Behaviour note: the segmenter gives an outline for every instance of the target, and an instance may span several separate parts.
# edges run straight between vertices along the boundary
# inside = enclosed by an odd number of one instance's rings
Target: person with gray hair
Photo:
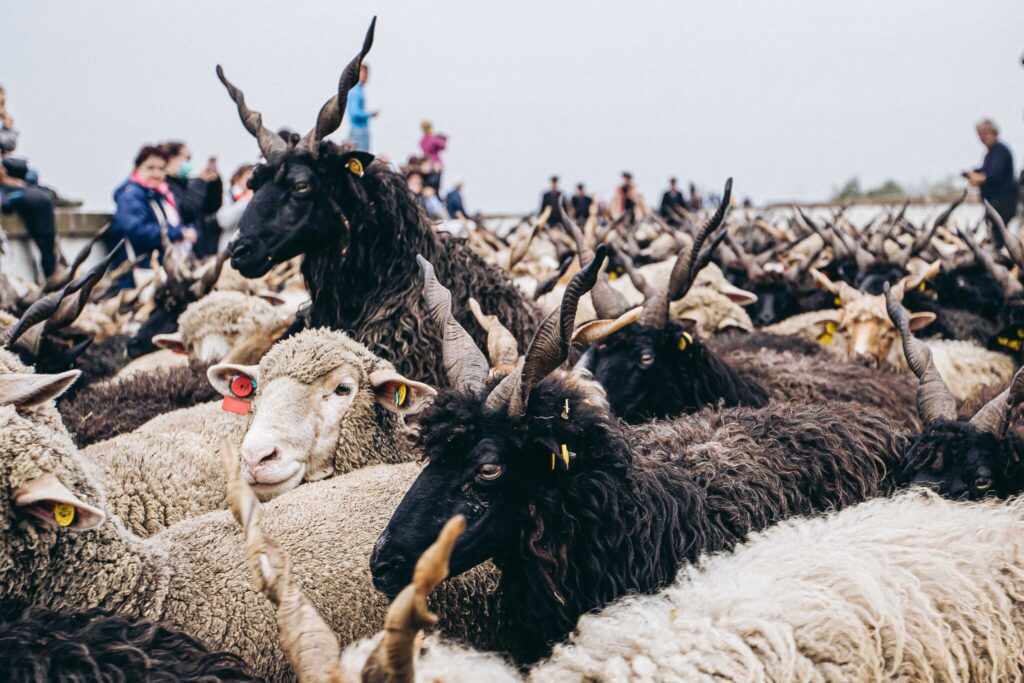
[[[979,138],[988,150],[985,156],[981,167],[964,174],[971,186],[979,187],[982,199],[989,202],[1006,224],[1017,214],[1018,191],[1014,176],[1012,154],[1008,147],[998,139],[999,133],[998,127],[991,119],[985,118],[978,123],[976,128]],[[1002,238],[998,232],[993,231],[993,238],[998,249],[1002,247]]]

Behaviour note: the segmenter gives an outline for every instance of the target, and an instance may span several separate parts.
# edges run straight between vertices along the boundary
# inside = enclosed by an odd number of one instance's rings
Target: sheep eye
[[[346,396],[352,393],[352,387],[346,384],[341,384],[334,390],[334,394],[340,396]]]
[[[488,481],[497,479],[503,472],[503,466],[498,464],[489,463],[480,466],[478,473],[479,477]]]
[[[311,189],[311,184],[304,182],[294,184],[293,191],[295,194],[302,195],[307,194]]]
[[[989,489],[992,484],[991,478],[983,477],[978,477],[974,482],[975,488],[979,490],[985,490]]]

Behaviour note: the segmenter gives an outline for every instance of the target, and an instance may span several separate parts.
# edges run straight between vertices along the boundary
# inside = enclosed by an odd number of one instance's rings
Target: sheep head
[[[225,398],[225,408],[248,414],[248,424],[241,451],[242,472],[261,499],[267,500],[297,487],[301,482],[320,479],[351,468],[351,458],[340,455],[358,452],[365,461],[380,454],[370,452],[379,444],[349,442],[355,434],[371,439],[375,428],[400,429],[401,416],[420,412],[436,392],[430,386],[402,377],[394,368],[339,331],[307,330],[275,345],[255,366],[221,362],[208,370],[209,381]]]
[[[345,220],[336,193],[340,192],[365,204],[365,191],[359,186],[374,156],[364,152],[339,150],[324,138],[340,126],[349,92],[357,82],[362,61],[372,46],[375,18],[369,27],[361,50],[344,69],[339,80],[338,91],[322,108],[315,126],[305,137],[286,140],[264,127],[259,113],[249,109],[242,92],[227,80],[221,67],[217,66],[217,75],[236,104],[243,124],[256,139],[266,162],[257,167],[249,184],[255,193],[241,220],[231,250],[231,263],[245,278],[261,277],[277,264],[303,253],[310,247],[337,244],[343,237]]]
[[[408,492],[376,544],[370,561],[376,587],[393,596],[411,580],[414,562],[439,533],[442,523],[457,513],[466,516],[467,528],[451,556],[451,572],[455,576],[490,558],[517,550],[522,529],[531,523],[530,508],[538,498],[558,496],[556,491],[587,471],[622,468],[625,449],[614,449],[621,440],[621,427],[609,411],[602,392],[595,382],[559,368],[567,357],[574,337],[594,341],[635,319],[639,312],[632,312],[622,321],[598,321],[573,329],[579,298],[593,286],[607,254],[602,245],[591,262],[574,276],[566,288],[561,307],[544,320],[526,352],[512,368],[489,378],[487,360],[452,314],[450,293],[437,279],[430,264],[420,257],[428,310],[444,332],[444,360],[452,389],[444,390],[420,418],[421,440],[428,464]],[[498,346],[496,362],[509,363],[509,349]],[[485,315],[481,321],[494,331]]]

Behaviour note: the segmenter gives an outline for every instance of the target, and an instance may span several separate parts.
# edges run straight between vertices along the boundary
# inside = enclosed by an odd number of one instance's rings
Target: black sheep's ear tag
[[[683,331],[680,336],[677,343],[677,348],[681,351],[685,351],[693,342],[693,336],[689,332]]]
[[[824,327],[824,331],[817,336],[817,341],[823,344],[829,344],[833,343],[834,335],[838,329],[835,323],[831,321],[827,321]]]
[[[569,471],[577,456],[576,453],[568,451],[567,444],[564,443],[560,445],[559,453],[551,452],[551,467],[552,471],[558,470],[565,471]]]
[[[1024,328],[1019,325],[1010,325],[1002,330],[989,341],[989,348],[996,350],[1007,349],[1014,352],[1019,352],[1024,346]]]
[[[347,152],[341,156],[341,161],[350,172],[358,177],[363,177],[366,169],[375,158],[374,155],[365,152],[357,151],[355,152]]]

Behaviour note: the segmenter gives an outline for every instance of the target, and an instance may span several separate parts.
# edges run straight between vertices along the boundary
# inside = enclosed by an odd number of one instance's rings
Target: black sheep
[[[1024,438],[1007,428],[1011,412],[1024,397],[1024,369],[1017,371],[1008,388],[979,409],[971,419],[958,418],[956,401],[935,368],[928,346],[915,338],[909,328],[909,313],[886,287],[886,303],[890,318],[900,333],[907,362],[919,380],[917,404],[925,429],[911,438],[897,473],[899,483],[906,485],[926,485],[951,498],[977,499],[990,495],[1008,497],[1024,491]]]
[[[231,252],[231,264],[246,277],[259,277],[276,264],[303,253],[302,273],[312,301],[306,313],[308,326],[344,330],[379,355],[393,362],[399,371],[435,385],[444,379],[437,331],[427,323],[415,276],[407,269],[415,254],[422,254],[434,262],[461,302],[474,295],[487,309],[501,315],[520,343],[526,344],[540,320],[539,310],[518,290],[504,271],[485,262],[461,239],[435,232],[402,176],[364,152],[346,151],[323,139],[340,125],[349,89],[356,83],[361,62],[371,46],[375,24],[371,24],[361,51],[347,66],[340,77],[338,92],[322,109],[315,128],[300,140],[287,142],[264,127],[259,114],[248,109],[241,92],[228,82],[218,66],[218,75],[237,104],[243,123],[257,139],[266,162],[257,168],[250,183],[255,195],[243,215]],[[463,309],[460,316],[468,325],[469,313]]]
[[[77,613],[65,613],[34,607],[28,609],[16,619],[0,624],[0,669],[3,673],[3,680],[12,683],[83,683],[87,681],[146,681],[211,683],[259,681],[236,655],[225,652],[212,652],[202,643],[186,633],[155,622],[135,621],[96,609]]]
[[[702,341],[690,322],[669,317],[668,302],[684,295],[693,281],[693,273],[701,267],[703,242],[721,225],[731,186],[727,184],[722,207],[698,232],[693,245],[679,254],[666,291],[649,293],[641,320],[589,348],[576,367],[589,370],[605,388],[614,413],[628,422],[670,418],[711,405],[763,407],[772,399],[811,402],[832,400],[855,401],[884,410],[905,427],[916,430],[920,426],[912,407],[913,383],[909,378],[820,356],[773,352],[718,354]],[[595,307],[603,318],[620,314],[620,310],[604,311],[595,293]]]
[[[487,381],[488,363],[465,330],[451,316],[451,298],[426,265],[426,297],[435,320],[444,331],[444,356],[453,389],[443,391],[422,418],[420,438],[428,464],[405,497],[375,546],[370,562],[376,587],[392,596],[409,582],[414,563],[452,514],[465,514],[469,526],[456,545],[450,561],[453,576],[492,558],[501,570],[501,616],[520,640],[513,653],[525,660],[538,658],[574,627],[579,616],[631,592],[652,592],[674,580],[681,565],[705,553],[729,548],[752,532],[790,515],[841,507],[888,491],[888,476],[903,446],[894,424],[876,411],[852,404],[780,405],[763,409],[707,410],[678,421],[631,427],[614,418],[595,383],[572,373],[554,372],[567,357],[579,296],[594,285],[603,256],[604,250],[569,283],[560,310],[548,316],[517,368],[499,380]]]

